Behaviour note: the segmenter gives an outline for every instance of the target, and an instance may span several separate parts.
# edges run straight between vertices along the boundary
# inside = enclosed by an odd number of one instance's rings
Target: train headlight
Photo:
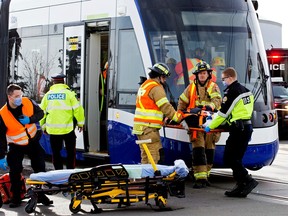
[[[269,113],[269,121],[272,122],[273,122],[274,118],[273,119],[273,114],[271,113]]]

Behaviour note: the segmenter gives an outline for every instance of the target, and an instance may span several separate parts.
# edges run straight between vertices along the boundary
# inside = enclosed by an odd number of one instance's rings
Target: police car
[[[277,111],[278,118],[279,134],[280,138],[287,138],[288,136],[287,134],[288,130],[288,83],[283,81],[283,77],[271,77],[273,91],[274,99],[274,106]]]

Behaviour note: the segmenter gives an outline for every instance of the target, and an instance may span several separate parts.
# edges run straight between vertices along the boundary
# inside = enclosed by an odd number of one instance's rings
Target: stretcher
[[[194,108],[190,110],[188,110],[183,112],[183,118],[186,122],[189,129],[187,131],[190,137],[190,140],[193,141],[195,140],[197,136],[197,132],[205,132],[204,128],[207,125],[212,121],[212,118],[215,118],[217,114],[216,112],[206,111],[200,108]],[[165,123],[165,127],[171,128],[182,129],[186,129],[180,124],[175,124],[172,120],[166,124]],[[211,129],[209,133],[212,133],[223,132],[227,131],[227,127],[223,125],[221,125],[216,129]]]
[[[101,165],[92,168],[69,170],[59,170],[42,173],[31,174],[25,183],[29,186],[26,196],[29,199],[25,207],[26,214],[34,212],[37,205],[38,194],[43,193],[47,195],[52,195],[60,192],[66,194],[71,194],[71,200],[69,205],[69,209],[72,213],[85,212],[81,207],[82,200],[89,200],[94,208],[89,213],[99,213],[103,210],[97,206],[100,204],[118,204],[118,208],[123,205],[128,206],[132,203],[143,201],[150,206],[149,200],[154,200],[156,205],[160,210],[166,209],[168,195],[180,198],[185,197],[185,179],[190,171],[182,160],[176,160],[173,166],[156,165],[146,145],[152,140],[137,140],[136,143],[143,145],[151,164],[134,165],[112,164]]]

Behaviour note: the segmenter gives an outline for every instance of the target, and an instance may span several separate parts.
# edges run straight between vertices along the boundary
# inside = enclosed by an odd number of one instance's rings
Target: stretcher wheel
[[[166,207],[167,202],[165,198],[161,196],[160,196],[155,199],[156,205],[157,207],[158,205],[159,209],[165,209]]]
[[[33,199],[30,199],[27,203],[25,207],[25,212],[29,214],[35,211],[36,206],[37,204],[37,200]]]
[[[165,204],[160,200],[159,201],[158,206],[160,209],[164,209],[165,208]]]
[[[69,210],[74,214],[78,213],[81,209],[81,204],[80,204],[75,208],[73,208],[73,206],[74,202],[70,202],[69,206]]]

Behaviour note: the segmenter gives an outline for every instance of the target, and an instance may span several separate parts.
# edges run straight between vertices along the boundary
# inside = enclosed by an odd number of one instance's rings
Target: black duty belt
[[[236,120],[234,123],[236,124],[241,122],[244,124],[242,125],[247,125],[252,124],[252,121],[250,120],[244,120],[238,119],[240,120]]]
[[[245,125],[252,124],[251,120],[242,120],[243,124]]]

